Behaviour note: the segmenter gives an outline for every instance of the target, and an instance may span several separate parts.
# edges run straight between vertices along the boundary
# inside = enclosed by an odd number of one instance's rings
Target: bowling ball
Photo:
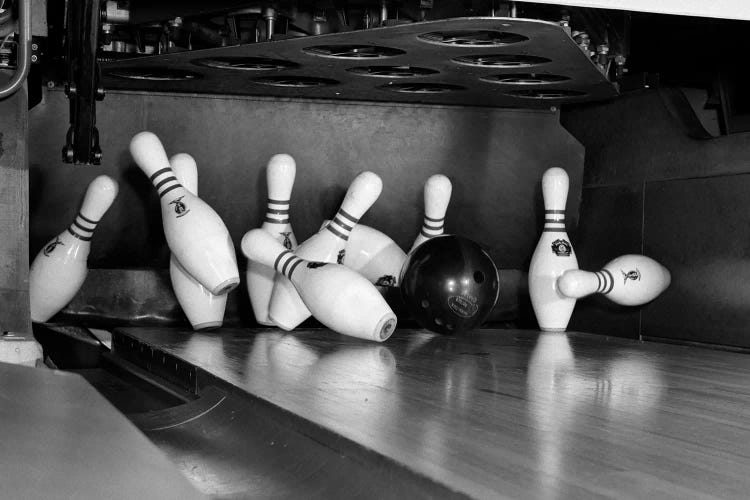
[[[438,333],[455,334],[477,328],[484,322],[496,303],[499,293],[499,278],[497,268],[488,254],[474,241],[457,235],[443,235],[429,239],[410,252],[402,267],[399,283],[402,297],[408,310],[419,324],[424,328]]]

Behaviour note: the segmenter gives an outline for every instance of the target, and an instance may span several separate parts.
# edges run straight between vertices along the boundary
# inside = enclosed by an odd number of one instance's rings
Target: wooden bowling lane
[[[439,336],[422,330],[399,330],[382,345],[348,338],[323,330],[298,331],[225,329],[202,334],[173,329],[127,328],[115,330],[115,353],[127,337],[196,366],[198,387],[220,380],[254,400],[260,399],[313,424],[304,433],[334,450],[347,443],[389,459],[384,463],[476,498],[745,498],[750,485],[750,359],[744,354],[575,333],[546,333],[518,330],[482,330],[460,337]]]

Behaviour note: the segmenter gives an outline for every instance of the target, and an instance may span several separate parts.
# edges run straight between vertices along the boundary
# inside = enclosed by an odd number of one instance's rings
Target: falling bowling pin
[[[671,284],[671,274],[666,268],[656,261],[646,256],[637,254],[628,254],[616,258],[605,265],[602,270],[595,272],[590,272],[579,270],[567,270],[558,279],[557,287],[560,292],[567,297],[578,299],[594,293],[604,294],[608,299],[620,305],[631,306],[641,305],[651,301],[663,292]]]
[[[227,294],[214,295],[186,271],[173,254],[170,258],[170,277],[173,289],[180,305],[195,331],[217,328],[222,325],[226,306]],[[197,165],[192,156],[184,153],[179,153],[170,158],[170,164],[177,180],[185,189],[194,195],[198,195]]]
[[[363,276],[342,265],[330,263],[311,262],[301,258],[285,248],[269,234],[261,229],[253,229],[242,238],[241,247],[247,258],[269,266],[273,266],[276,271],[289,279],[314,317],[328,328],[342,334],[381,342],[385,340],[395,331],[397,318],[377,289]]]
[[[397,286],[402,266],[406,259],[406,253],[389,237],[380,231],[362,224],[357,224],[351,231],[345,250],[343,264],[351,269],[356,271],[364,276],[372,283],[379,286]]]
[[[130,150],[132,157],[145,174],[149,177],[159,194],[164,231],[169,248],[186,271],[216,296],[229,292],[240,283],[235,252],[229,232],[218,214],[205,202],[185,189],[176,179],[162,144],[156,135],[147,131],[136,134],[130,141]]]
[[[382,181],[378,175],[372,172],[367,171],[361,173],[353,180],[335,217],[318,232],[299,245],[295,252],[298,257],[308,260],[320,262],[343,263],[345,255],[345,250],[350,233],[363,215],[378,198],[382,190]],[[269,306],[269,317],[273,323],[285,330],[292,330],[309,317],[311,312],[304,302],[291,282],[282,274],[277,273],[274,279],[274,285]]]
[[[557,280],[565,271],[578,268],[578,262],[565,228],[565,210],[569,186],[569,177],[563,168],[553,167],[545,172],[542,179],[542,188],[545,210],[545,222],[543,231],[532,257],[529,270],[528,280],[529,292],[534,312],[540,329],[544,331],[565,331],[577,300],[558,293]]]
[[[447,176],[440,174],[436,174],[428,178],[424,186],[424,197],[425,211],[422,229],[414,242],[410,251],[414,249],[426,240],[444,234],[444,223],[445,217],[452,193],[452,184]]]
[[[296,165],[294,159],[288,154],[276,154],[269,160],[266,171],[267,175],[268,200],[266,215],[261,228],[271,234],[289,250],[296,250],[297,242],[289,218],[290,201],[291,193],[296,173]],[[270,326],[274,324],[269,317],[269,305],[274,282],[275,272],[272,267],[265,266],[255,261],[248,261],[246,274],[248,292],[255,318],[259,324]]]
[[[118,193],[118,183],[106,175],[97,176],[89,185],[81,207],[73,222],[68,228],[46,244],[32,262],[29,275],[29,286],[31,319],[35,322],[46,322],[70,302],[82,286],[88,271],[87,262],[93,233],[98,223],[112,204]]]

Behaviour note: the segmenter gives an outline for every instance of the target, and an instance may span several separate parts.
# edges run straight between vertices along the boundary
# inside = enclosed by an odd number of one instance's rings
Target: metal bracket
[[[0,88],[0,100],[12,95],[22,86],[28,74],[30,63],[29,59],[32,32],[31,27],[31,0],[20,0],[18,5],[19,7],[19,15],[18,19],[19,27],[19,35],[17,45],[18,49],[17,56],[17,69],[10,81],[4,87]]]
[[[98,131],[95,126],[96,108],[95,101],[104,99],[104,90],[100,85],[101,73],[96,57],[98,46],[99,23],[101,14],[99,0],[72,0],[68,5],[66,58],[68,69],[68,73],[65,91],[70,103],[70,125],[66,138],[66,143],[62,150],[62,160],[67,163],[100,164],[102,155]]]

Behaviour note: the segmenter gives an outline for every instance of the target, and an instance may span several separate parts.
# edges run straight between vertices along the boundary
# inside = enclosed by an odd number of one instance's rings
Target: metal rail
[[[28,75],[30,64],[29,58],[31,50],[31,39],[32,35],[31,24],[31,0],[19,0],[19,36],[17,57],[18,65],[12,78],[4,87],[0,88],[0,100],[12,95],[21,87]]]

